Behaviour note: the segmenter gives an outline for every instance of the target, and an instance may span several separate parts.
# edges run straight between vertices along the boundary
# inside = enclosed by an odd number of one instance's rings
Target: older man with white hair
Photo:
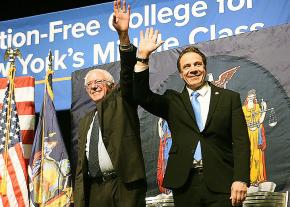
[[[132,98],[133,69],[136,62],[136,49],[130,42],[128,33],[130,14],[130,6],[126,7],[125,0],[121,6],[120,0],[114,2],[114,14],[113,25],[118,33],[120,41],[120,55],[121,61],[120,86],[116,88],[113,78],[109,72],[99,69],[95,69],[88,72],[85,78],[85,87],[89,96],[96,104],[96,108],[85,116],[80,122],[79,128],[78,149],[78,158],[75,182],[74,197],[76,207],[88,207],[145,207],[146,181],[144,162],[141,146],[139,121],[137,110],[137,105]]]

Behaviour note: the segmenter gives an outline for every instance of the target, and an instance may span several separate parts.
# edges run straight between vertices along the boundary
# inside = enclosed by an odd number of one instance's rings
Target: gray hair
[[[86,75],[84,79],[85,81],[84,80],[84,84],[86,87],[88,75],[94,72],[100,72],[105,76],[106,80],[107,81],[113,84],[114,84],[114,79],[112,75],[107,71],[102,69],[92,69],[94,70],[90,70]]]

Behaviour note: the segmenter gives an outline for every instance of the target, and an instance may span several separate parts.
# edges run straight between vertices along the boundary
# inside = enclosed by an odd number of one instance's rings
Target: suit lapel
[[[79,146],[80,146],[80,151],[79,151],[81,158],[78,159],[82,159],[82,162],[87,163],[83,161],[85,161],[85,151],[87,139],[87,135],[88,131],[89,128],[95,113],[95,109],[94,111],[92,111],[87,115],[83,124],[84,125],[80,126],[84,128],[80,130],[82,130],[80,136],[81,134],[81,140],[80,140],[81,142]]]
[[[85,123],[83,127],[84,127],[83,130],[83,136],[86,137],[87,137],[87,135],[89,128],[94,116],[95,112],[95,110],[93,111],[91,111],[88,115],[85,121]],[[86,140],[85,138],[84,140]]]
[[[114,90],[108,93],[104,98],[104,99],[96,103],[96,109],[97,107],[99,121],[100,127],[102,133],[102,137],[104,135],[103,132],[103,116],[104,110],[106,110],[108,105],[110,101],[110,100],[115,99],[111,97],[115,95],[115,90],[117,89],[114,89]]]
[[[220,91],[219,88],[210,83],[209,84],[211,88],[211,94],[210,101],[209,110],[205,126],[205,129],[209,123],[210,119],[211,119],[214,112],[216,108],[217,104],[219,100],[220,95]]]
[[[92,111],[91,111],[87,117],[87,118],[85,122],[84,131],[85,136],[87,136],[87,133],[89,129],[91,123],[95,114],[95,110],[94,110]]]
[[[190,115],[194,122],[194,125],[193,126],[195,130],[199,132],[199,131],[196,121],[193,109],[191,103],[188,92],[185,86],[181,94],[181,97],[183,102],[185,106],[185,108]]]

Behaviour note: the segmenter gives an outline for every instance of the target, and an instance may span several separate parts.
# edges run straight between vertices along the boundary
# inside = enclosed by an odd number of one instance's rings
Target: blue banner
[[[8,47],[19,48],[24,58],[16,60],[17,76],[30,75],[36,78],[35,99],[36,111],[39,112],[44,89],[43,81],[47,65],[47,56],[49,49],[53,52],[54,60],[53,67],[55,71],[54,78],[55,105],[57,110],[69,109],[71,105],[71,73],[80,69],[112,62],[119,61],[118,46],[118,38],[111,24],[113,9],[113,3],[106,3],[53,13],[6,21],[0,23],[0,56],[4,57],[5,51]],[[128,0],[132,9],[131,13],[130,32],[131,40],[137,46],[139,35],[139,31],[147,27],[153,27],[161,31],[161,37],[165,42],[157,51],[163,51],[182,46],[244,33],[290,22],[290,1],[286,0],[277,1],[273,0],[262,1],[254,0],[202,0],[198,1],[182,0],[165,0],[161,1],[153,0],[144,1]],[[2,58],[0,62],[0,77],[6,77],[9,66]]]

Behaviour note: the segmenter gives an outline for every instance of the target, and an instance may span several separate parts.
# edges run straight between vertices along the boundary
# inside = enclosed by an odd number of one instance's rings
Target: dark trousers
[[[191,173],[185,185],[182,187],[178,189],[174,189],[173,191],[173,195],[175,206],[176,207],[232,207],[230,198],[230,194],[218,193],[213,192],[209,190],[205,183],[203,173],[196,170],[192,169]]]
[[[127,184],[124,184],[118,177],[109,181],[103,182],[98,182],[91,180],[90,184],[89,207],[145,207],[146,185],[145,180],[141,180]]]

